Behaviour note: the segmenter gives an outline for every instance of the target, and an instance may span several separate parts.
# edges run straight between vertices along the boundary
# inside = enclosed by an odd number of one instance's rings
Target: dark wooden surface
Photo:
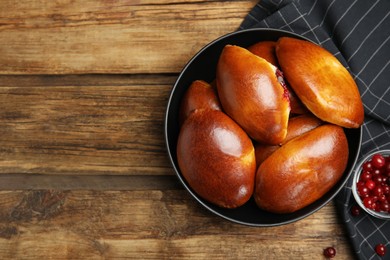
[[[224,34],[236,30],[244,17],[257,1],[148,1],[116,0],[82,1],[68,0],[46,1],[20,1],[2,0],[0,6],[0,259],[135,259],[323,259],[322,249],[333,245],[337,251],[337,259],[352,259],[353,255],[343,228],[332,203],[307,218],[289,225],[269,228],[254,228],[231,223],[212,214],[203,208],[184,190],[175,176],[166,153],[163,130],[165,109],[171,88],[182,67],[203,45]]]

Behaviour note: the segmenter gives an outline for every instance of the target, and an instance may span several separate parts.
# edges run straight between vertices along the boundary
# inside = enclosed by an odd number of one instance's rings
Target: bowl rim
[[[357,189],[357,185],[356,185],[359,179],[362,172],[361,170],[364,163],[372,158],[372,156],[379,153],[383,155],[384,154],[390,156],[390,149],[383,149],[381,150],[376,150],[372,151],[358,161],[358,162],[355,166],[353,172],[353,177],[352,188],[351,186],[353,196],[357,204],[365,211],[372,216],[373,216],[380,219],[389,220],[390,218],[390,213],[377,212],[373,210],[366,208],[358,194]]]
[[[351,163],[351,170],[347,173],[348,175],[339,185],[332,195],[330,196],[315,208],[297,217],[275,223],[256,223],[241,221],[227,216],[215,210],[205,203],[188,185],[181,174],[175,163],[170,150],[169,143],[168,123],[169,117],[169,112],[175,92],[185,72],[191,65],[206,49],[222,40],[238,34],[263,31],[266,32],[272,32],[289,34],[300,39],[304,39],[317,45],[318,44],[304,36],[296,33],[284,30],[271,28],[252,28],[248,29],[245,29],[228,33],[217,38],[200,48],[196,53],[185,65],[177,77],[170,92],[165,112],[164,131],[165,147],[166,147],[170,163],[174,170],[175,174],[187,192],[189,192],[192,198],[193,198],[205,208],[212,213],[228,221],[246,226],[259,227],[268,227],[279,226],[292,223],[308,217],[322,208],[327,205],[330,201],[334,199],[345,186],[352,174],[360,153],[363,133],[363,125],[362,125],[355,129],[358,131],[359,139],[359,144],[357,147],[356,155]]]

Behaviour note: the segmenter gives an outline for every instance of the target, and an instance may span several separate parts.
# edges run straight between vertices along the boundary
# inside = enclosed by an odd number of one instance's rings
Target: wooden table
[[[189,58],[207,43],[221,35],[235,30],[257,1],[218,1],[88,0],[24,1],[2,0],[0,4],[0,234],[0,259],[88,259],[138,258],[146,259],[323,259],[322,250],[333,245],[337,251],[337,259],[351,259],[353,255],[333,202],[306,219],[287,225],[269,228],[254,228],[231,223],[212,214],[203,208],[185,191],[176,178],[167,156],[163,132],[164,117],[168,96],[178,74]]]

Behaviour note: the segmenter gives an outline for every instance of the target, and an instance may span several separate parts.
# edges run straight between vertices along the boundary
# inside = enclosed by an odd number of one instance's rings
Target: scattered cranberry
[[[377,246],[376,244],[375,251],[379,256],[384,256],[386,253],[386,247],[382,244],[378,244]]]
[[[369,209],[379,212],[390,213],[390,156],[384,156],[378,153],[373,155],[371,159],[363,163],[362,167],[362,171],[359,179],[356,184],[358,194],[361,199],[364,206]],[[355,207],[351,207],[351,214],[354,215],[357,211]]]
[[[330,258],[334,258],[336,254],[336,251],[334,247],[326,247],[328,248],[324,249],[323,253],[325,257]]]
[[[360,207],[359,207],[355,205],[351,208],[351,213],[353,216],[357,216],[360,215]]]

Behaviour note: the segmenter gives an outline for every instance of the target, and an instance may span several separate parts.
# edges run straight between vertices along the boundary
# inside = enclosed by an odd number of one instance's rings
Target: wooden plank
[[[113,190],[117,191],[122,190],[156,190],[179,189],[183,189],[183,187],[178,179],[175,175],[144,175],[140,176],[110,175],[59,175],[15,174],[0,174],[0,190],[42,190],[40,189],[50,190],[54,189],[63,191],[64,190]]]
[[[0,75],[0,87],[20,86],[27,87],[54,87],[75,86],[79,87],[88,86],[119,86],[140,85],[138,86],[147,85],[158,85],[156,86],[168,85],[172,86],[177,78],[179,73],[173,73],[171,74],[117,74],[113,75],[109,74],[92,74],[70,75]]]
[[[168,175],[173,173],[166,151],[164,137],[164,119],[167,102],[172,85],[166,82],[171,82],[172,77],[148,77],[144,75],[133,77],[100,77],[100,85],[92,85],[99,77],[88,83],[88,77],[48,77],[19,77],[21,84],[16,78],[10,77],[3,78],[6,82],[16,84],[7,86],[0,83],[0,102],[2,106],[0,113],[0,174],[22,173],[84,175],[106,174],[111,175]],[[32,86],[28,85],[28,78],[33,82]],[[47,85],[56,80],[55,86]],[[108,85],[111,79],[113,85]]]
[[[322,251],[325,247],[334,246],[337,251],[337,259],[352,259],[352,254],[342,226],[337,218],[334,205],[330,204],[314,214],[300,221],[283,226],[267,228],[254,228],[231,223],[212,214],[201,207],[184,191],[177,190],[153,191],[51,191],[43,190],[39,191],[0,191],[0,259],[14,259],[110,259],[122,258],[131,259],[309,259],[323,259]]]
[[[256,0],[238,1],[135,1],[131,0],[71,1],[67,0],[51,1],[38,0],[24,1],[2,0],[0,4],[0,74],[67,74],[90,73],[170,73],[180,71],[187,61],[203,46],[212,40],[224,34],[237,30],[244,17],[255,4]]]

